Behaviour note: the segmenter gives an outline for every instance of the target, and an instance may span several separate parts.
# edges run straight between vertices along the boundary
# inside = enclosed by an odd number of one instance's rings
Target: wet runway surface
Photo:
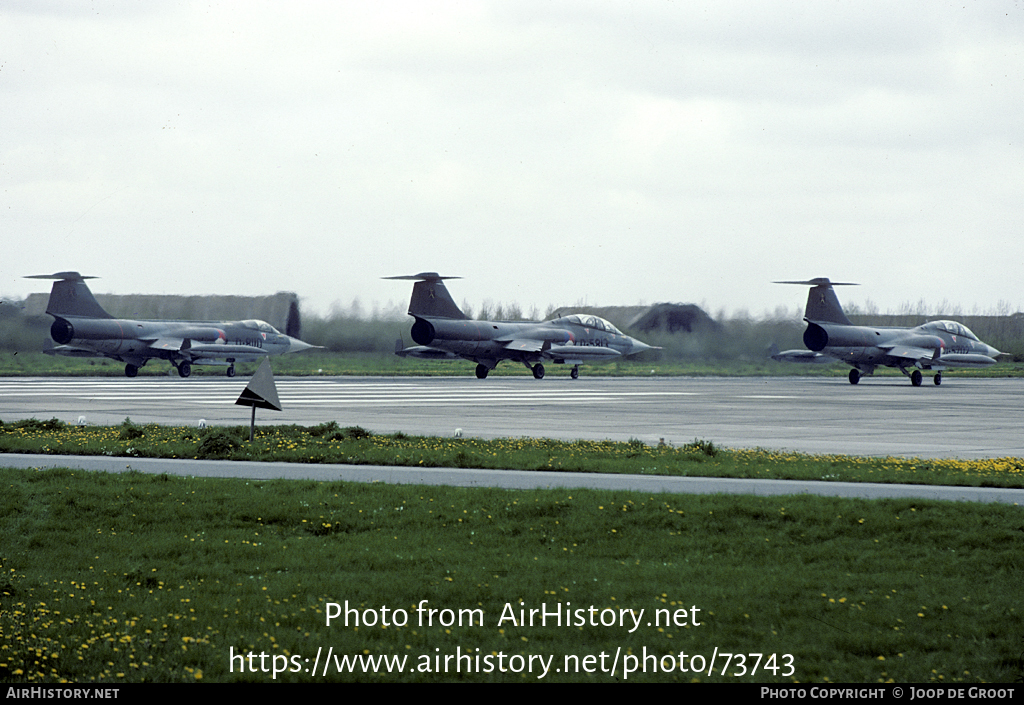
[[[928,384],[916,389],[904,378],[869,378],[854,387],[843,378],[649,378],[549,377],[543,380],[527,378],[276,378],[283,411],[257,410],[257,423],[313,425],[333,420],[342,426],[358,425],[374,432],[449,436],[461,428],[463,435],[485,438],[531,436],[564,439],[663,440],[678,445],[699,438],[732,448],[758,447],[814,453],[974,458],[1024,456],[1024,380],[959,378],[949,373],[940,387]],[[248,425],[250,409],[234,404],[249,378],[141,378],[10,378],[0,380],[0,419],[6,422],[31,417],[101,425],[119,424],[128,416],[135,422],[195,426],[201,418],[212,424]]]

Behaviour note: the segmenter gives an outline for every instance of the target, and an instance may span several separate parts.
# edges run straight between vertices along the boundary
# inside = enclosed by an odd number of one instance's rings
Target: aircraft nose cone
[[[654,348],[641,341],[632,338],[632,345],[630,354],[634,354],[646,351]]]
[[[289,353],[297,352],[320,346],[314,346],[304,342],[296,338],[289,337],[289,347],[287,351]]]

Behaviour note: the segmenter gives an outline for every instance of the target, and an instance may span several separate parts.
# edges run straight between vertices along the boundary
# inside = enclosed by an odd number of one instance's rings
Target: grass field
[[[21,682],[340,681],[623,681],[1008,682],[1021,675],[1024,519],[1019,507],[901,500],[869,501],[814,498],[690,497],[607,491],[517,491],[290,481],[255,481],[11,469],[0,471],[0,680]],[[571,623],[520,624],[519,615],[540,608],[566,615]]]
[[[1019,658],[1024,638],[1024,516],[1020,507],[902,500],[869,501],[798,497],[685,496],[587,490],[523,491],[280,481],[264,482],[124,474],[0,469],[0,682],[433,681],[555,681],[1006,682],[1024,674]],[[632,442],[564,442],[541,439],[451,439],[372,435],[357,427],[261,427],[252,445],[245,427],[194,429],[125,422],[116,427],[79,427],[35,419],[0,425],[0,451],[26,452],[540,469],[599,472],[1024,486],[1024,461],[877,459],[729,450],[700,439],[677,449]],[[531,609],[561,616],[528,624]]]
[[[251,444],[248,440],[249,428],[241,426],[200,429],[134,423],[127,419],[118,427],[72,426],[55,419],[44,421],[31,419],[0,425],[0,452],[239,460],[528,470],[769,479],[858,481],[1024,488],[1024,458],[1007,458],[970,460],[857,457],[837,455],[812,455],[763,449],[741,450],[717,448],[713,442],[698,439],[678,447],[652,447],[640,441],[561,441],[549,439],[507,438],[495,440],[409,436],[405,434],[375,435],[359,427],[341,428],[334,421],[316,426],[262,426]]]

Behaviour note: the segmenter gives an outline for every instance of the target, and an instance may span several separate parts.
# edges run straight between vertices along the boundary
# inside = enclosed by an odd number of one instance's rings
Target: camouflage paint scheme
[[[544,377],[544,362],[572,365],[571,378],[578,378],[580,364],[607,362],[654,348],[625,334],[603,318],[584,314],[575,314],[549,321],[537,322],[476,321],[470,319],[457,307],[442,280],[453,279],[430,272],[408,276],[386,277],[390,279],[415,281],[408,313],[415,318],[410,335],[417,346],[405,347],[401,340],[397,340],[395,352],[398,356],[445,360],[465,359],[477,363],[476,376],[482,379],[503,360],[522,362],[538,380]]]
[[[104,357],[125,362],[125,376],[135,377],[141,367],[154,358],[169,361],[181,377],[189,377],[192,364],[226,365],[229,378],[235,375],[234,363],[257,361],[273,355],[304,350],[313,346],[281,333],[268,323],[259,320],[219,321],[132,320],[114,318],[100,306],[84,281],[91,278],[75,272],[62,272],[51,275],[35,275],[27,278],[54,280],[45,313],[55,317],[49,332],[56,345],[43,349],[46,354],[76,357]]]
[[[792,350],[772,353],[772,358],[779,361],[811,363],[841,361],[852,366],[849,376],[850,384],[857,384],[862,376],[872,374],[878,365],[898,368],[909,377],[914,386],[921,386],[924,370],[935,370],[934,384],[941,385],[943,370],[951,367],[978,368],[995,364],[1000,351],[980,341],[974,333],[960,323],[948,320],[931,321],[912,328],[881,328],[853,325],[841,308],[833,287],[854,284],[833,282],[826,278],[817,278],[807,281],[789,281],[776,283],[810,285],[804,319],[808,325],[802,338],[808,350]]]

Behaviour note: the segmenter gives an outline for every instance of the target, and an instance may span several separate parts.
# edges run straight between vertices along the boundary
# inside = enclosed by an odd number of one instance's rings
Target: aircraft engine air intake
[[[186,328],[176,333],[179,337],[186,338],[196,341],[204,342],[223,343],[226,337],[224,331],[218,328],[210,327],[197,327],[193,328]]]
[[[902,345],[915,346],[924,349],[932,349],[940,352],[944,347],[944,343],[941,337],[930,335],[920,335],[903,338],[899,341]]]

